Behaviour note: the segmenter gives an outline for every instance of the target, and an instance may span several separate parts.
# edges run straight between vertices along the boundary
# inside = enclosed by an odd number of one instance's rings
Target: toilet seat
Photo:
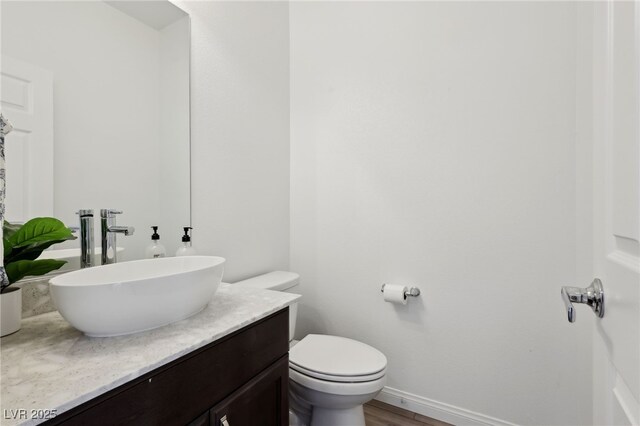
[[[386,375],[372,381],[360,382],[338,382],[318,379],[301,373],[291,367],[289,370],[289,379],[296,383],[310,389],[328,394],[341,396],[356,395],[365,395],[379,392],[384,386],[386,382]]]
[[[350,383],[354,383],[372,381],[384,376],[386,372],[386,368],[376,373],[367,375],[358,375],[348,376],[344,375],[342,376],[327,374],[307,369],[289,361],[289,369],[293,369],[304,375],[318,379],[336,382]]]

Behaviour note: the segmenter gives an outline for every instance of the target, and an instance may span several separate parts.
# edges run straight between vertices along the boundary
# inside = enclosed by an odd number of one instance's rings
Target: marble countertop
[[[46,410],[54,410],[60,414],[97,396],[117,387],[290,305],[301,296],[293,294],[257,289],[250,291],[229,285],[220,287],[207,307],[192,317],[173,324],[152,330],[126,336],[99,338],[87,337],[65,321],[57,311],[23,319],[21,331],[0,340],[0,424],[5,425],[21,424],[26,425],[37,424],[45,421]]]

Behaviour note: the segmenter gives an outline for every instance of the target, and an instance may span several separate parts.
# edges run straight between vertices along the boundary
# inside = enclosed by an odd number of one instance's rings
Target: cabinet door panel
[[[274,364],[219,404],[210,412],[211,426],[251,426],[288,426],[288,354]],[[226,417],[226,425],[221,421]]]

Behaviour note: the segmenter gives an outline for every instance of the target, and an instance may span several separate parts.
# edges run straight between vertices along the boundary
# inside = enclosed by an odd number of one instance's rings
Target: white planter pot
[[[22,292],[21,288],[15,287],[11,287],[5,292],[0,294],[0,323],[1,335],[2,337],[15,332],[19,330],[21,326],[22,310]]]

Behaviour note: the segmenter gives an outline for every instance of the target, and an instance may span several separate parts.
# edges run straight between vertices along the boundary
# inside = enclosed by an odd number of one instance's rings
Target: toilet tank
[[[299,283],[299,274],[293,272],[283,271],[274,271],[244,280],[233,283],[231,284],[235,286],[240,286],[248,288],[258,288],[276,291],[291,292],[295,292],[295,288]],[[289,317],[289,341],[292,341],[295,331],[298,303],[296,302],[290,306]]]

